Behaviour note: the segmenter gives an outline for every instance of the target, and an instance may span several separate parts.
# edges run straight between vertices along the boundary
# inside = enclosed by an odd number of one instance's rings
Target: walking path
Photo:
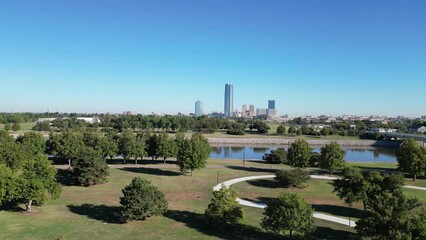
[[[213,187],[213,190],[216,191],[220,190],[224,186],[228,187],[234,184],[241,182],[252,180],[263,179],[274,178],[276,175],[261,175],[259,176],[254,176],[244,177],[233,179],[220,183]],[[351,221],[348,219],[343,218],[316,212],[314,212],[313,217],[316,218],[341,224],[346,225],[351,227],[355,227],[356,225],[355,221]],[[265,208],[267,204],[259,202],[255,202],[237,198],[237,202],[241,205],[257,208]],[[336,177],[318,175],[310,175],[311,178],[316,179],[334,180],[338,178]],[[411,189],[424,190],[426,191],[426,187],[421,187],[406,185],[403,187]]]

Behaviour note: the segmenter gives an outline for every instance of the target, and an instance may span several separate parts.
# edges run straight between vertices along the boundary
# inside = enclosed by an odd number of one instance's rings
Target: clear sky
[[[75,112],[121,112],[127,110],[139,113],[193,113],[196,100],[203,100],[205,112],[223,111],[225,83],[234,84],[234,104],[239,110],[244,103],[266,108],[268,99],[275,99],[278,113],[295,116],[309,114],[325,114],[334,115],[347,114],[368,115],[373,114],[417,116],[426,115],[426,1],[422,0],[358,0],[354,1],[296,0],[259,1],[247,0],[235,1],[201,0],[187,1],[179,0],[161,1],[51,0],[0,0],[0,111],[23,111],[40,112],[44,111]]]

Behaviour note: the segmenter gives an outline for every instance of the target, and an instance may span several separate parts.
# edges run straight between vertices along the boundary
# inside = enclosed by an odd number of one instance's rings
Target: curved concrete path
[[[232,185],[237,183],[251,180],[264,179],[274,178],[276,175],[261,175],[259,176],[254,176],[244,177],[233,179],[220,183],[213,187],[213,190],[216,191],[220,190],[224,186],[228,187]],[[353,227],[357,226],[356,225],[355,221],[350,221],[347,219],[330,215],[314,212],[313,217],[316,218],[337,223]],[[237,198],[237,202],[241,205],[258,208],[265,208],[267,204],[263,203],[259,203],[241,199]],[[316,179],[334,180],[338,178],[336,177],[318,175],[310,175],[311,178]],[[421,190],[426,190],[426,187],[419,187],[415,186],[405,185],[405,188]]]

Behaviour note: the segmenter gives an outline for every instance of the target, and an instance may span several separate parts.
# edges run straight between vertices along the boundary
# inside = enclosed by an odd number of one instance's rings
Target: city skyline
[[[135,113],[192,113],[195,99],[203,99],[205,112],[223,112],[223,85],[230,81],[234,86],[234,108],[238,110],[243,103],[265,108],[265,99],[276,99],[278,113],[294,116],[313,115],[376,115],[417,117],[426,114],[420,106],[426,101],[425,87],[426,65],[426,2],[417,0],[407,1],[346,1],[213,1],[157,1],[153,2],[77,1],[68,4],[52,1],[14,1],[4,0],[0,9],[0,26],[2,30],[0,41],[0,84],[2,91],[0,98],[0,112],[67,112],[119,113],[130,110]]]

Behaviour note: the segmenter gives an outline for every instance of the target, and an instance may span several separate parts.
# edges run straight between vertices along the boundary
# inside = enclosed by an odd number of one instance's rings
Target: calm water
[[[247,160],[261,160],[263,155],[269,152],[278,148],[277,146],[265,147],[251,147],[229,146],[213,146],[210,158],[223,159],[236,159],[241,160],[244,158]],[[365,147],[349,147],[347,148],[343,148],[345,151],[345,160],[352,162],[396,162],[395,150],[385,148]],[[313,151],[320,152],[320,148],[313,148]],[[288,147],[283,147],[286,149]]]

